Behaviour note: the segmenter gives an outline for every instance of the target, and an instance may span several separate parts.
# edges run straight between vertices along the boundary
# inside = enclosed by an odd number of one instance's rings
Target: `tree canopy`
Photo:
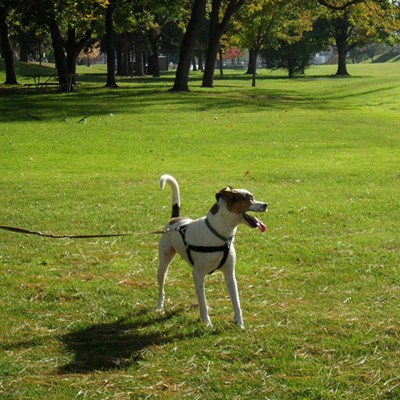
[[[347,1],[321,0],[317,0],[322,7],[319,18],[323,21],[325,30],[320,31],[320,35],[326,35],[332,38],[332,44],[336,46],[338,55],[338,66],[337,75],[348,75],[346,63],[347,54],[352,49],[359,46],[384,40],[392,40],[397,37],[397,33],[400,28],[399,21],[399,5],[395,2],[380,0],[351,0]]]

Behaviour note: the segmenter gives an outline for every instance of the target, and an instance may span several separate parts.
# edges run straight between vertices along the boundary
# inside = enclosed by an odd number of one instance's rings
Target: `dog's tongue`
[[[260,220],[256,218],[256,222],[257,226],[262,233],[264,233],[266,231],[266,227]]]

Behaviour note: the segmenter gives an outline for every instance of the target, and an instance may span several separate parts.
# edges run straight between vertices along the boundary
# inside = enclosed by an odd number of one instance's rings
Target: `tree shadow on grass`
[[[76,373],[87,373],[102,370],[126,369],[140,360],[148,348],[168,343],[182,338],[178,329],[174,329],[175,334],[165,328],[165,323],[178,314],[180,310],[173,311],[154,317],[154,313],[146,310],[141,311],[112,323],[97,324],[84,329],[72,332],[62,336],[61,341],[67,350],[74,355],[74,359],[66,365],[59,368],[59,373],[63,374]]]

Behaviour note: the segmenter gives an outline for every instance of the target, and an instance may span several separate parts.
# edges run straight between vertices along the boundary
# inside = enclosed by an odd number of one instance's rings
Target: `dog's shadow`
[[[168,330],[164,329],[165,322],[173,318],[180,310],[171,311],[160,315],[155,316],[155,312],[149,311],[145,309],[112,323],[99,324],[63,335],[60,339],[66,350],[73,355],[74,359],[69,363],[59,369],[59,373],[88,373],[93,371],[104,370],[125,369],[136,363],[144,356],[146,349],[152,346],[160,345],[182,338],[171,332],[180,330],[172,328]]]

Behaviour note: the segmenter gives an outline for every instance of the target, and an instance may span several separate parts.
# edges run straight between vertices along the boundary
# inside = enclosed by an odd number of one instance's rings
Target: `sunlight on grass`
[[[166,314],[156,314],[157,236],[141,235],[118,239],[56,240],[0,232],[0,397],[26,399],[117,398],[292,399],[395,399],[400,397],[399,358],[399,214],[399,148],[400,76],[397,63],[350,65],[351,78],[333,78],[334,66],[312,67],[303,78],[287,79],[283,73],[259,71],[256,88],[251,88],[251,78],[235,72],[215,81],[215,89],[201,89],[198,73],[191,75],[191,93],[168,93],[174,77],[121,79],[119,90],[104,89],[104,70],[80,68],[78,90],[69,93],[0,86],[0,167],[0,224],[54,233],[146,232],[163,227],[170,214],[170,193],[159,191],[158,180],[162,173],[174,174],[181,186],[183,214],[196,218],[204,215],[214,202],[214,194],[227,185],[251,190],[257,199],[269,202],[271,210],[262,218],[268,228],[265,236],[241,226],[236,237],[237,275],[246,332],[234,329],[233,314],[221,273],[209,276],[205,285],[214,329],[206,329],[199,321],[190,267],[180,260],[174,261],[166,283]],[[19,64],[19,83],[26,83],[30,65]]]

